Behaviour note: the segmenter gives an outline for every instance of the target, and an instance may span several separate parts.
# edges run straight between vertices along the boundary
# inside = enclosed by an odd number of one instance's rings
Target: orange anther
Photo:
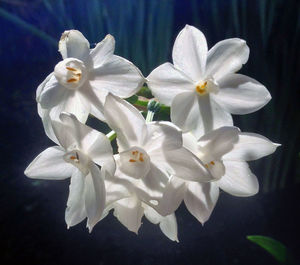
[[[74,71],[78,71],[74,68],[70,67],[66,67],[67,70]]]
[[[211,165],[215,165],[214,161],[211,161],[210,163]]]
[[[204,164],[205,167],[208,168],[208,164]]]
[[[75,160],[77,158],[75,156],[71,156],[70,158],[71,160]]]
[[[79,80],[75,78],[70,78],[72,79],[67,80],[68,83],[77,82]]]
[[[136,160],[132,159],[130,159],[129,162],[136,162]]]
[[[139,161],[144,162],[143,156],[142,152],[139,157]]]

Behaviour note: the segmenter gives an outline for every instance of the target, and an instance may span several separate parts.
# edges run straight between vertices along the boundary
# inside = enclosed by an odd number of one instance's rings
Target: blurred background
[[[246,239],[246,235],[263,235],[271,237],[283,243],[296,261],[299,255],[300,149],[299,142],[300,128],[299,97],[300,4],[298,0],[93,0],[86,1],[74,0],[0,0],[0,123],[1,129],[0,148],[0,263],[5,264],[148,264],[279,264],[270,254]],[[144,220],[138,236],[128,231],[111,215],[98,224],[89,235],[84,222],[67,231],[64,221],[64,214],[68,192],[68,181],[35,181],[26,178],[23,173],[28,164],[43,150],[53,144],[45,136],[41,121],[36,111],[35,92],[37,87],[61,59],[57,45],[61,33],[68,29],[79,29],[87,38],[93,47],[109,33],[116,38],[116,54],[131,60],[147,76],[155,67],[171,59],[172,48],[176,35],[186,24],[195,25],[205,34],[209,47],[226,38],[238,37],[246,40],[250,48],[250,59],[240,72],[258,80],[268,88],[273,98],[267,106],[253,114],[234,117],[235,124],[245,131],[259,133],[282,145],[273,155],[252,163],[251,167],[259,179],[261,190],[255,197],[238,198],[222,193],[210,219],[203,227],[182,205],[176,213],[177,217],[180,243],[171,242],[160,232],[159,228]]]

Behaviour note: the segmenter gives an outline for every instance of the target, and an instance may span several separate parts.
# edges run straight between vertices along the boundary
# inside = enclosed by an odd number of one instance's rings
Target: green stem
[[[106,133],[107,138],[111,141],[113,141],[117,136],[115,132],[115,131],[112,130],[112,131],[107,134]]]
[[[146,119],[146,123],[154,121],[153,120],[153,119],[155,112],[149,111],[147,113]]]

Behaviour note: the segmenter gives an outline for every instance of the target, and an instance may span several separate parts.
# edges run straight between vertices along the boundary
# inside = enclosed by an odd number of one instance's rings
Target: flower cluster
[[[38,111],[43,123],[46,134],[56,145],[47,149],[37,156],[25,170],[25,175],[31,178],[57,180],[71,178],[65,218],[68,227],[78,224],[86,218],[89,231],[112,210],[116,218],[131,231],[138,233],[143,215],[154,224],[159,224],[161,231],[171,240],[178,241],[175,212],[183,200],[191,214],[203,224],[210,216],[218,199],[220,189],[234,196],[250,196],[256,194],[259,188],[257,177],[250,171],[247,161],[255,160],[274,152],[278,145],[258,134],[241,132],[238,128],[233,126],[231,114],[247,114],[262,108],[271,98],[267,89],[254,79],[235,73],[248,61],[249,49],[245,41],[240,39],[228,39],[219,42],[209,50],[204,35],[195,27],[187,25],[177,36],[173,49],[173,64],[167,63],[155,68],[146,79],[135,65],[124,58],[114,55],[115,40],[110,34],[92,49],[84,36],[77,30],[64,31],[59,42],[59,49],[63,60],[59,62],[38,88],[36,96]],[[140,90],[145,82],[155,97],[155,101],[150,102],[146,119],[136,107],[124,99],[133,96]],[[90,113],[113,129],[108,136],[85,125]],[[153,116],[159,109],[160,103],[170,107],[170,121],[153,121]],[[116,137],[119,152],[114,154],[110,141]]]

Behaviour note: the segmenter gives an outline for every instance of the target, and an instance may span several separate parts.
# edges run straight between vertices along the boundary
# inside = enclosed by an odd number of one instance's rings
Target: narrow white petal
[[[216,129],[223,126],[229,126],[233,125],[232,117],[227,111],[222,108],[208,95],[203,96],[199,96],[193,92],[186,92],[176,96],[172,102],[171,111],[171,120],[185,132],[191,132],[198,138],[212,130]]]
[[[164,216],[171,214],[178,208],[182,201],[184,197],[184,195],[186,191],[186,182],[183,180],[174,176],[172,176],[167,185],[165,189],[162,197],[159,201],[159,203],[157,206],[153,205],[153,206],[158,213]]]
[[[221,160],[222,157],[233,150],[235,145],[238,141],[240,132],[238,128],[229,126],[225,126],[218,129],[212,131],[206,134],[199,139],[198,143],[202,148],[202,152],[203,152],[210,155],[212,160]]]
[[[63,148],[58,146],[54,146],[46,149],[35,158],[25,170],[24,174],[30,178],[42,179],[57,180],[65,179],[71,176],[73,172],[76,168],[70,164],[65,162],[63,158],[65,152]]]
[[[187,92],[181,93],[174,97],[174,98],[171,105],[171,120],[185,132],[190,131],[196,128],[201,121],[201,116],[196,93],[193,91],[189,91],[191,92]]]
[[[105,90],[99,89],[95,89],[88,83],[87,83],[84,88],[85,89],[81,90],[82,95],[85,99],[90,105],[90,114],[94,116],[98,119],[105,122],[104,111],[104,105],[108,92]]]
[[[143,84],[144,84],[145,80],[138,68],[129,61],[119,56],[113,55],[106,63],[90,72],[90,85],[95,89],[103,89],[117,96],[124,98],[130,97],[139,91]]]
[[[135,232],[133,233],[138,233],[139,228],[141,225],[141,220],[144,213],[144,211],[141,205],[141,203],[138,199],[134,197],[129,197],[131,198],[126,198],[118,201],[115,205],[114,212],[114,214],[123,225],[130,231]]]
[[[90,49],[90,45],[88,41],[79,30],[68,30],[63,33],[59,42],[59,51],[64,59],[72,57],[72,58],[76,58],[82,61],[86,61],[89,56]]]
[[[202,79],[205,71],[205,68],[208,48],[207,47],[206,39],[202,32],[196,28],[192,26],[186,25],[182,31],[178,35],[175,41],[172,54],[173,60],[175,67],[180,69],[186,74],[193,80],[197,82]]]
[[[176,218],[174,214],[169,215],[164,217],[157,213],[153,208],[143,204],[144,212],[145,216],[151,223],[155,224],[159,224],[161,230],[170,240],[179,242],[178,241],[177,232],[177,223]]]
[[[45,109],[51,108],[57,105],[64,99],[66,92],[66,88],[59,84],[55,76],[52,76],[49,80],[45,85],[43,90],[42,90],[40,95],[38,99],[38,103],[40,103],[42,107],[43,108],[47,108]]]
[[[106,194],[105,187],[104,178],[101,172],[97,166],[93,163],[91,163],[90,168],[90,173],[85,178],[85,206],[88,219],[87,222],[87,226],[91,232],[94,226],[101,218],[103,211],[105,207],[106,199]]]
[[[254,195],[258,192],[259,188],[259,184],[257,179],[255,175],[251,171],[247,163],[246,162],[228,161],[223,161],[226,169],[226,174],[220,180],[216,182],[219,187],[226,192],[232,195],[242,197],[250,196]]]
[[[267,104],[270,100],[271,96],[268,90],[261,84],[257,81],[249,77],[239,74],[229,74],[219,80],[219,84],[220,88],[219,92],[214,96],[215,100],[225,109],[229,112],[233,114],[246,114],[254,112],[258,110]]]
[[[147,137],[145,140],[145,144],[143,147],[148,154],[155,158],[155,156],[160,154],[162,149],[165,150],[171,150],[180,148],[182,145],[182,134],[181,130],[172,123],[168,122],[160,121],[162,122],[155,122],[147,123]]]
[[[42,120],[43,126],[46,134],[52,141],[58,145],[59,145],[59,141],[58,141],[57,137],[56,137],[52,127],[51,120],[49,117],[50,110],[48,109],[43,109],[39,103],[38,102],[37,107],[38,113]]]
[[[166,63],[159,66],[153,70],[147,78],[147,84],[151,91],[154,96],[162,103],[166,105],[170,106],[175,96],[183,92],[192,91],[195,87],[194,81],[188,77],[181,71],[177,69],[170,63]]]
[[[218,186],[214,182],[210,183],[205,183],[189,182],[187,190],[185,194],[184,201],[186,206],[189,211],[197,220],[203,224],[208,220],[215,206],[218,199],[219,194],[219,190]]]
[[[93,62],[93,68],[96,68],[101,66],[108,60],[109,60],[112,55],[113,55],[115,47],[115,40],[113,36],[109,34],[102,40],[102,41],[97,44],[95,48],[91,50],[90,55]]]
[[[46,85],[52,77],[54,73],[52,73],[54,72],[50,73],[38,87],[36,91],[36,101],[39,102],[39,99],[40,95],[43,91]]]
[[[144,140],[146,133],[146,127],[145,120],[140,112],[134,107],[129,103],[111,94],[106,97],[106,101],[104,107],[104,112],[107,122],[111,129],[115,131],[117,135],[119,147],[120,148],[119,152],[132,146],[139,146]]]
[[[192,153],[188,150],[183,147],[176,150],[169,151],[165,151],[164,154],[165,158],[165,162],[169,167],[170,173],[171,174],[179,178],[190,181],[206,182],[214,179],[213,177],[200,160]],[[163,163],[164,161],[160,161]]]
[[[84,186],[85,181],[85,177],[80,170],[76,169],[73,174],[71,178],[71,182],[69,188],[69,195],[67,203],[67,207],[65,213],[65,220],[67,224],[68,228],[72,226],[74,226],[82,221],[86,218],[85,201],[84,192],[85,184]]]
[[[174,212],[173,214],[163,217],[163,218],[160,223],[160,228],[163,233],[171,240],[174,241],[179,242],[177,232],[177,222]]]
[[[132,196],[128,188],[124,185],[123,184],[121,180],[117,178],[109,177],[106,176],[105,178],[106,196],[106,206],[108,206],[119,200]]]
[[[206,77],[213,77],[217,82],[221,78],[228,74],[236,72],[241,69],[242,65],[246,63],[248,59],[249,55],[249,48],[244,40],[236,38],[228,39],[221,41],[216,44],[209,50],[207,58],[206,71]]]
[[[252,161],[271,154],[276,151],[277,147],[281,145],[272,142],[264,136],[258,134],[252,133],[239,133],[238,142],[234,146],[232,150],[223,157],[224,160],[248,161]]]

